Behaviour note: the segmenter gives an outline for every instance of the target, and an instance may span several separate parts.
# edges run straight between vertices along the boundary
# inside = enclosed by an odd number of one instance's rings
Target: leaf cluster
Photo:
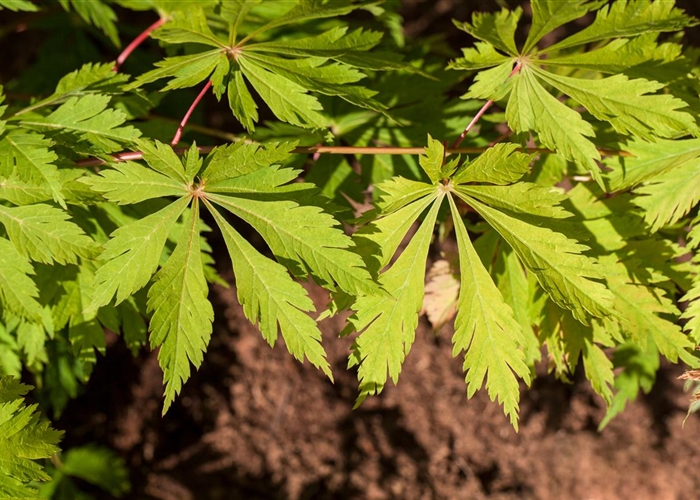
[[[478,14],[455,26],[478,40],[448,64],[436,44],[405,41],[395,29],[396,5],[338,0],[177,2],[161,0],[118,0],[118,8],[153,11],[161,18],[151,35],[166,55],[133,78],[110,64],[91,62],[63,76],[53,88],[30,98],[15,95],[21,78],[0,92],[0,374],[19,376],[26,367],[41,384],[40,398],[59,415],[106,349],[106,330],[117,333],[135,353],[145,345],[157,350],[164,377],[164,413],[172,405],[194,368],[200,368],[213,333],[214,308],[209,298],[210,285],[228,285],[217,272],[230,264],[241,309],[271,346],[281,338],[291,355],[333,377],[318,320],[345,309],[352,312],[342,336],[350,336],[348,365],[359,375],[358,404],[398,379],[424,311],[441,326],[453,318],[452,354],[463,358],[467,398],[484,386],[517,429],[520,388],[531,383],[545,351],[549,369],[567,381],[579,365],[609,408],[604,424],[652,383],[661,357],[696,368],[700,363],[694,349],[700,342],[700,281],[697,277],[699,149],[696,53],[683,47],[674,34],[697,23],[669,1],[621,0],[614,2],[533,0],[528,36],[518,39],[523,9]],[[200,86],[199,99],[210,91],[242,133],[234,141],[202,147],[223,134],[200,124],[200,135],[185,134],[187,146],[168,145],[157,132],[169,95],[188,96],[187,88]],[[110,2],[61,2],[118,46],[120,36]],[[359,154],[304,156],[312,146],[422,146],[428,138],[423,155]],[[466,136],[473,156],[458,153],[436,138],[457,137],[464,126],[488,108],[496,111],[481,118],[477,136]],[[103,467],[85,473],[99,482],[112,459],[97,452],[76,450],[57,475],[87,478],[70,468],[94,454]],[[591,25],[545,47],[546,34],[595,12]],[[327,290],[332,301],[320,312],[303,283]],[[34,12],[40,3],[3,0],[2,8]],[[442,244],[456,249],[448,259],[434,259]],[[114,480],[113,491],[125,491],[124,481]],[[450,97],[466,86],[462,100]]]

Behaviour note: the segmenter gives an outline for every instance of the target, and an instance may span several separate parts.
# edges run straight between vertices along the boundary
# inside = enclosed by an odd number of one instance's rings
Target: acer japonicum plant
[[[118,333],[134,353],[146,346],[157,350],[164,377],[165,413],[207,351],[215,312],[207,296],[210,283],[226,284],[214,267],[213,255],[229,254],[237,296],[245,314],[271,346],[282,338],[291,355],[333,377],[321,340],[320,318],[351,310],[343,335],[359,380],[358,404],[398,379],[422,313],[452,338],[454,356],[463,356],[467,398],[483,387],[517,427],[519,393],[545,357],[550,370],[565,381],[578,365],[609,408],[601,428],[641,391],[650,391],[661,357],[690,368],[699,368],[700,308],[698,204],[700,200],[699,51],[682,45],[682,31],[698,23],[668,0],[568,1],[532,0],[528,17],[521,8],[484,13],[454,23],[464,38],[462,55],[448,59],[439,40],[406,40],[401,31],[400,2],[210,0],[205,1],[123,0],[84,2],[61,0],[60,7],[26,0],[0,0],[3,9],[26,12],[22,22],[69,18],[82,41],[113,46],[113,62],[90,61],[56,76],[49,89],[33,81],[57,54],[40,54],[34,68],[7,81],[0,101],[0,373],[8,377],[32,374],[39,399],[59,415],[106,349],[105,330]],[[6,377],[0,384],[0,492],[17,496],[37,495],[26,483],[48,478],[32,460],[54,455],[58,438],[21,400],[27,388]],[[200,101],[212,93],[235,132],[190,122]],[[150,11],[153,24],[142,32],[116,22],[129,11]],[[300,280],[325,288],[332,298],[326,311],[318,311]],[[168,99],[187,104],[181,120],[163,119]],[[553,42],[550,33],[583,18],[588,24]],[[227,247],[214,253],[206,236],[215,230]],[[56,472],[80,477],[80,466]],[[125,491],[123,480],[111,480],[117,493]],[[122,40],[134,40],[119,53]]]

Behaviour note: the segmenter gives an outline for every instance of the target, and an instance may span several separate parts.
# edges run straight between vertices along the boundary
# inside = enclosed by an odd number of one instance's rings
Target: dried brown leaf
[[[680,377],[679,375],[678,379],[685,380],[696,380],[700,381],[700,370],[690,370],[683,373]]]
[[[440,259],[433,264],[427,274],[423,306],[421,313],[425,313],[436,331],[441,328],[446,322],[451,320],[456,315],[456,306],[460,287],[460,283],[453,265],[447,259]]]

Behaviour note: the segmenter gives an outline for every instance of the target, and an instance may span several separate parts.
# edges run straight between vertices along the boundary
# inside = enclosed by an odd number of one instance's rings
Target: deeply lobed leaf
[[[505,412],[510,418],[511,423],[517,431],[517,422],[519,391],[517,376],[529,382],[529,368],[525,365],[523,352],[518,347],[524,344],[522,329],[514,317],[511,308],[505,303],[501,294],[481,262],[470,240],[454,200],[449,197],[460,256],[461,284],[455,327],[453,356],[465,352],[464,369],[466,373],[467,394],[470,398],[483,384],[484,377],[487,377],[486,388],[492,400],[496,399],[504,405]]]
[[[47,481],[51,479],[37,460],[49,458],[59,451],[57,445],[63,433],[50,428],[48,421],[40,421],[40,414],[36,412],[38,405],[24,405],[23,397],[31,387],[21,384],[11,377],[3,377],[0,381],[0,494],[5,498],[20,499],[41,498],[36,490],[30,483],[34,481]]]
[[[21,317],[36,321],[41,321],[42,313],[42,308],[37,300],[39,292],[35,283],[30,276],[34,274],[34,270],[28,259],[20,254],[12,243],[4,238],[0,238],[0,302],[4,309]]]
[[[618,0],[608,5],[604,5],[597,11],[595,21],[587,27],[575,34],[547,48],[548,52],[591,43],[612,38],[627,37],[654,32],[678,31],[687,27],[695,25],[697,21],[687,15],[681,10],[675,7],[675,0]]]
[[[168,236],[176,222],[189,203],[189,197],[184,197],[154,213],[137,221],[119,228],[112,235],[99,259],[104,262],[98,269],[95,275],[95,294],[89,309],[94,310],[109,303],[116,296],[115,304],[119,304],[146,285],[157,268]]]
[[[198,204],[196,200],[186,223],[186,231],[182,236],[173,253],[154,278],[154,282],[148,293],[148,308],[152,315],[150,327],[150,344],[153,349],[160,347],[158,358],[160,365],[164,372],[165,394],[164,415],[190,375],[190,363],[197,368],[201,365],[211,334],[214,315],[212,304],[207,300],[208,288],[204,274],[200,245]]]
[[[361,332],[353,344],[353,351],[350,357],[349,366],[359,365],[358,374],[360,384],[356,407],[369,396],[381,392],[389,376],[396,384],[404,360],[413,343],[424,294],[425,262],[438,211],[443,197],[439,196],[433,203],[431,210],[410,242],[388,271],[380,275],[379,283],[390,295],[382,297],[370,296],[359,297],[353,308],[356,312],[349,320],[354,330]]]
[[[589,315],[600,317],[608,316],[612,311],[613,296],[602,284],[593,280],[602,280],[604,276],[603,269],[593,260],[581,254],[587,248],[562,234],[515,217],[509,213],[491,208],[458,187],[456,194],[477,211],[512,247],[528,270],[534,273],[541,285],[558,305],[571,311],[576,319],[587,324]]]
[[[32,133],[23,133],[19,131],[12,131],[0,139],[0,174],[4,177],[15,177],[31,185],[45,188],[50,191],[52,198],[58,202],[63,202],[64,198],[58,170],[55,164],[58,156],[49,148],[53,143],[40,134]]]
[[[21,207],[10,207],[0,206],[0,221],[4,226],[10,240],[21,254],[35,261],[47,263],[57,262],[62,264],[78,262],[78,258],[90,259],[98,254],[96,245],[92,239],[86,235],[80,227],[69,221],[69,215],[62,210],[43,204],[38,204]]]
[[[263,336],[271,346],[275,346],[279,329],[290,353],[300,361],[307,359],[332,379],[331,370],[321,343],[321,333],[316,323],[308,314],[314,310],[313,303],[302,286],[293,280],[282,265],[262,255],[236,231],[229,225],[213,206],[209,205],[210,210],[223,234],[232,262],[237,286],[238,298],[248,319],[258,325]]]

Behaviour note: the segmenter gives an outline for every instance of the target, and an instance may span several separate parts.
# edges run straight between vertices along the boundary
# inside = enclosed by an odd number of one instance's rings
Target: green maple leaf
[[[523,48],[523,52],[528,52],[535,47],[536,43],[549,33],[560,26],[584,16],[590,11],[598,8],[606,3],[603,1],[573,0],[568,2],[563,2],[555,0],[532,0],[531,3],[533,15],[533,21],[527,39]]]
[[[526,341],[522,328],[483,264],[470,240],[453,196],[464,186],[455,187],[455,178],[465,182],[484,181],[496,184],[514,182],[527,171],[528,156],[515,152],[513,145],[502,145],[454,171],[458,162],[445,162],[445,146],[429,137],[429,144],[419,162],[433,182],[429,184],[398,178],[388,180],[377,186],[379,197],[370,223],[355,233],[358,249],[365,259],[370,270],[379,274],[378,281],[389,295],[385,297],[360,297],[352,308],[357,312],[350,318],[350,327],[361,333],[353,345],[349,366],[359,365],[360,392],[357,405],[370,395],[381,392],[389,377],[396,383],[404,360],[411,346],[424,293],[425,259],[441,203],[447,193],[457,238],[461,276],[461,284],[457,307],[453,354],[465,353],[464,367],[469,398],[481,387],[487,377],[486,388],[492,400],[497,398],[516,427],[519,393],[518,378],[529,381],[530,373],[521,347],[533,342],[534,336]],[[552,207],[551,192],[548,206],[540,195],[529,198],[527,193],[534,186],[528,186],[507,202],[511,208],[524,201],[523,213],[540,212],[541,216],[560,217],[562,209]],[[411,226],[429,206],[433,206],[408,245],[388,270],[378,272],[388,265]],[[499,185],[470,185],[470,189],[481,190],[506,188]],[[489,179],[489,169],[494,173]],[[491,196],[493,202],[499,196]]]
[[[691,366],[700,366],[700,361],[688,352],[693,349],[694,345],[677,324],[662,318],[659,314],[677,316],[679,312],[662,289],[650,286],[644,283],[636,283],[628,268],[633,266],[630,262],[626,264],[616,263],[607,277],[608,287],[616,297],[615,308],[619,323],[622,332],[643,349],[647,349],[648,339],[653,340],[659,352],[672,362],[677,363],[679,358]],[[612,329],[616,328],[607,321],[606,326]],[[607,260],[612,261],[616,258],[612,256]]]
[[[464,99],[476,98],[500,101],[507,99],[506,118],[510,127],[517,132],[536,131],[542,145],[557,152],[590,172],[600,186],[604,185],[603,175],[596,162],[602,159],[592,141],[597,129],[579,113],[550,93],[541,83],[550,85],[580,104],[597,119],[609,122],[618,134],[637,136],[649,140],[661,137],[677,137],[687,134],[697,134],[699,130],[692,114],[682,109],[688,105],[685,101],[668,94],[654,94],[665,86],[656,81],[655,64],[644,67],[644,63],[668,60],[667,48],[657,44],[656,37],[659,32],[674,31],[693,25],[695,21],[673,7],[673,2],[618,1],[608,8],[604,2],[579,0],[564,3],[551,0],[537,0],[532,3],[533,23],[522,51],[516,52],[513,38],[520,12],[502,11],[496,14],[475,15],[471,24],[465,23],[460,27],[482,41],[473,49],[465,50],[463,56],[449,65],[454,69],[482,69]],[[536,43],[550,31],[599,7],[598,16],[592,25],[578,33],[542,51],[536,50]],[[603,79],[585,78],[575,73],[569,77],[562,74],[565,68],[590,70],[614,75]],[[599,48],[583,53],[559,50],[601,41]],[[644,77],[632,79],[619,73],[633,66]]]
[[[238,298],[247,318],[259,327],[263,336],[271,346],[275,345],[279,330],[289,351],[296,359],[303,361],[305,357],[315,366],[321,369],[332,379],[332,375],[321,342],[321,333],[316,323],[307,313],[314,311],[313,303],[302,286],[293,280],[282,265],[262,255],[224,220],[211,204],[209,208],[221,230],[231,257],[237,286]]]
[[[411,68],[379,55],[367,55],[366,52],[379,44],[381,33],[358,30],[348,33],[346,28],[336,27],[319,35],[281,42],[255,41],[262,33],[288,25],[347,14],[363,6],[347,2],[328,4],[314,0],[300,0],[290,7],[287,2],[266,2],[265,6],[278,15],[237,40],[241,26],[260,2],[228,2],[217,12],[211,12],[208,6],[175,12],[168,23],[154,32],[153,36],[171,44],[195,43],[211,48],[199,53],[168,58],[155,64],[158,68],[140,76],[127,90],[164,78],[172,78],[163,90],[192,86],[209,79],[218,98],[227,92],[230,107],[234,115],[248,131],[253,132],[259,117],[251,89],[256,92],[280,120],[306,128],[322,129],[330,124],[318,99],[309,92],[315,92],[341,98],[355,105],[385,113],[385,107],[374,99],[375,93],[355,83],[366,76],[356,68],[365,68],[374,70]],[[228,28],[228,41],[224,41],[210,26],[207,16],[220,16]]]
[[[27,258],[20,254],[12,243],[4,238],[0,238],[0,298],[3,308],[21,317],[37,321],[41,320],[42,308],[37,300],[39,293],[36,285],[30,276],[34,274],[34,270]]]
[[[27,0],[0,0],[0,10],[4,8],[8,9],[12,11],[29,11],[33,12],[38,10],[38,7],[29,1]]]
[[[422,307],[424,293],[425,263],[440,204],[445,197],[435,194],[427,200],[434,202],[430,211],[414,236],[391,268],[379,276],[379,283],[390,295],[381,298],[369,296],[359,297],[353,308],[356,312],[349,320],[354,330],[362,333],[354,342],[349,366],[359,365],[358,376],[360,383],[360,393],[356,403],[356,407],[370,395],[380,393],[387,381],[387,374],[396,384],[404,360],[413,343],[418,322],[418,313]],[[412,217],[411,204],[394,213]],[[411,223],[416,219],[409,219]]]
[[[186,184],[134,162],[113,163],[110,169],[103,170],[96,176],[82,177],[79,181],[89,186],[92,190],[102,193],[107,200],[120,204],[134,204],[150,199],[168,196],[178,196],[184,194]]]
[[[116,14],[108,4],[99,0],[86,2],[78,0],[59,0],[60,4],[66,11],[70,11],[71,7],[77,12],[84,21],[95,26],[104,32],[104,33],[115,46],[119,47],[120,43],[115,22],[117,19]]]
[[[478,191],[467,186],[460,186],[455,190],[456,194],[477,211],[508,243],[517,254],[527,269],[535,275],[542,286],[557,304],[572,311],[577,320],[587,323],[587,316],[603,317],[610,314],[613,300],[613,295],[594,279],[602,280],[604,276],[602,268],[593,260],[581,254],[586,247],[560,233],[517,217],[516,214],[494,208],[483,203]],[[536,210],[531,215],[538,215]]]
[[[317,190],[310,184],[287,184],[296,177],[296,171],[264,164],[268,161],[280,161],[288,156],[289,146],[282,145],[270,150],[259,150],[257,146],[242,146],[220,150],[210,159],[202,174],[206,197],[247,222],[259,232],[276,256],[303,266],[295,266],[297,273],[306,274],[306,269],[325,286],[333,287],[335,282],[340,289],[352,294],[373,294],[377,292],[377,288],[358,255],[352,252],[352,240],[336,227],[338,222],[319,208],[310,204],[309,198]],[[243,160],[235,163],[229,163],[231,159]],[[219,156],[228,160],[223,162]]]
[[[329,121],[317,112],[323,109],[317,99],[307,94],[306,89],[292,81],[268,70],[255,63],[251,58],[241,57],[239,63],[242,71],[253,87],[268,105],[275,115],[281,120],[298,126],[314,128],[321,128],[327,125]]]
[[[629,142],[624,148],[634,156],[630,158],[609,158],[605,163],[612,170],[605,175],[610,190],[615,191],[627,189],[656,176],[661,175],[696,159],[700,156],[700,139],[679,139],[675,140],[659,139],[653,142],[649,142],[638,140]]]
[[[36,261],[46,263],[57,262],[63,264],[77,262],[79,257],[90,259],[98,254],[95,242],[84,233],[80,227],[69,221],[69,214],[59,209],[43,204],[36,204],[22,207],[12,207],[0,206],[0,223],[4,225],[10,240],[20,253]]]
[[[164,373],[165,390],[164,415],[179,392],[183,384],[190,376],[190,362],[197,368],[201,365],[211,334],[214,314],[211,304],[207,298],[208,292],[201,255],[198,218],[199,218],[198,204],[196,200],[189,215],[186,234],[182,236],[173,253],[165,264],[157,273],[148,294],[148,309],[152,312],[150,344],[153,349],[160,347],[158,358]]]
[[[687,107],[686,103],[670,95],[644,95],[656,91],[664,87],[661,83],[640,79],[630,80],[624,75],[618,75],[598,80],[586,80],[558,75],[535,68],[537,75],[542,79],[580,103],[592,114],[601,120],[608,121],[620,134],[630,134],[649,140],[655,137],[674,137],[685,132],[698,130],[694,118],[686,112],[677,111],[678,108]]]
[[[700,202],[700,160],[694,159],[676,167],[671,170],[648,179],[645,183],[634,190],[637,195],[632,200],[634,204],[643,210],[644,218],[653,233],[664,226],[676,223]]]
[[[147,284],[158,266],[165,243],[171,230],[189,203],[189,197],[184,197],[159,211],[116,230],[105,246],[99,260],[104,262],[95,273],[95,292],[89,310],[94,310],[109,303],[116,294],[115,304],[119,304]]]
[[[513,11],[503,9],[497,13],[474,12],[471,23],[460,23],[455,21],[456,26],[476,38],[489,43],[478,46],[476,50],[495,54],[497,53],[487,47],[496,48],[510,55],[518,55],[518,50],[515,43],[515,33],[518,22],[522,15],[522,9],[518,8]],[[470,54],[466,54],[468,59]]]
[[[310,274],[325,286],[358,295],[381,293],[358,255],[352,251],[353,243],[338,227],[338,222],[311,202],[318,191],[313,185],[294,182],[299,172],[276,165],[287,160],[296,144],[290,143],[266,146],[242,143],[216,148],[203,161],[195,144],[180,158],[168,145],[139,140],[145,165],[136,162],[114,163],[99,173],[81,180],[113,202],[121,204],[148,204],[151,199],[174,196],[180,198],[166,205],[153,204],[158,210],[137,220],[111,208],[110,215],[119,226],[104,247],[91,289],[81,288],[80,299],[89,303],[76,318],[84,328],[75,332],[84,336],[73,340],[85,350],[99,346],[88,330],[99,308],[114,300],[118,307],[152,280],[148,295],[148,310],[151,314],[150,343],[153,348],[160,346],[159,361],[164,371],[166,412],[190,375],[190,364],[196,367],[200,365],[210,337],[213,311],[207,299],[206,278],[213,275],[200,232],[204,226],[199,219],[200,200],[208,207],[221,229],[232,256],[240,300],[249,319],[258,324],[268,342],[274,344],[279,328],[291,353],[300,360],[306,358],[330,376],[330,369],[320,342],[321,336],[314,320],[306,314],[313,310],[313,304],[300,285],[294,282],[281,265],[261,255],[232,228],[214,208],[216,203],[247,221],[260,233],[284,265],[298,274]],[[194,208],[188,212],[186,225],[179,225],[178,220],[191,202]],[[166,244],[167,240],[177,242],[172,254]],[[110,324],[118,325],[118,318],[112,318]]]
[[[44,187],[50,191],[53,199],[58,202],[63,202],[64,197],[61,191],[62,187],[58,170],[54,163],[59,158],[49,148],[53,143],[41,135],[34,133],[24,133],[18,130],[13,130],[0,139],[0,175],[7,178],[12,176],[31,185]]]
[[[504,301],[503,297],[481,262],[470,240],[453,198],[449,197],[460,254],[461,285],[457,308],[458,312],[455,324],[454,344],[453,355],[458,355],[461,351],[465,351],[465,359],[463,368],[466,373],[467,393],[469,398],[482,386],[484,378],[488,375],[486,388],[492,401],[497,398],[517,431],[517,420],[519,393],[519,387],[516,375],[529,382],[529,368],[525,365],[523,352],[518,347],[525,343],[521,327],[515,319],[512,310]]]
[[[512,77],[514,82],[506,110],[506,117],[510,126],[517,132],[536,130],[543,146],[555,149],[566,159],[575,161],[583,166],[600,180],[600,170],[595,161],[602,158],[589,138],[595,135],[593,127],[581,117],[579,113],[571,109],[551,95],[538,81],[533,71],[524,67],[519,74]]]
[[[106,108],[112,97],[105,95],[92,94],[79,97],[72,97],[46,117],[42,119],[24,120],[20,122],[22,126],[48,132],[55,132],[58,138],[70,143],[75,147],[75,142],[85,141],[97,148],[101,152],[113,152],[122,149],[124,145],[132,143],[140,134],[138,130],[130,126],[120,127],[126,121],[126,115],[123,111]]]
[[[29,483],[35,481],[47,481],[51,479],[37,460],[49,458],[59,451],[57,445],[61,438],[62,433],[51,428],[48,422],[40,420],[40,414],[36,412],[37,405],[26,406],[22,398],[32,387],[18,383],[14,378],[5,377],[0,380],[0,496],[9,499],[37,499],[42,498]]]
[[[659,32],[678,31],[697,24],[697,21],[687,15],[682,10],[675,8],[675,1],[623,0],[602,7],[596,14],[596,18],[594,22],[579,32],[561,41],[546,48],[542,52],[551,52],[613,38],[624,37],[631,37],[652,32]]]

